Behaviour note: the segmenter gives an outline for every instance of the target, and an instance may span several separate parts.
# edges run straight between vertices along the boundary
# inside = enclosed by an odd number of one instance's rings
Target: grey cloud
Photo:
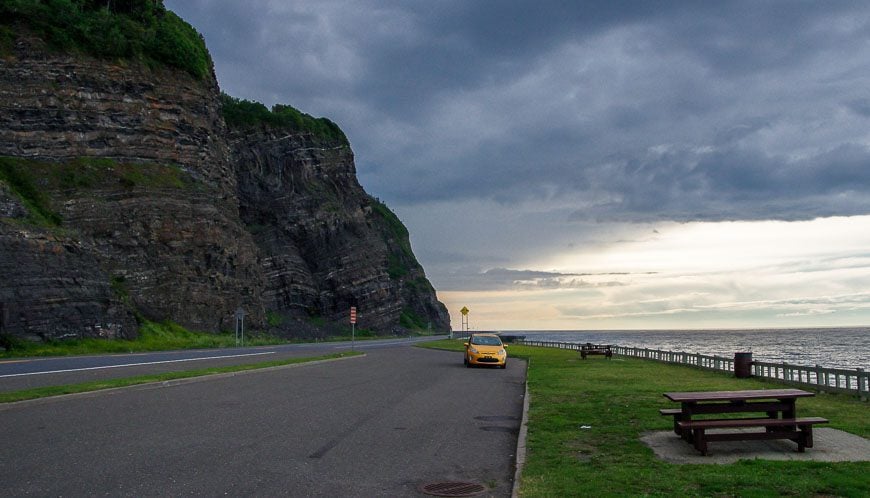
[[[870,118],[870,99],[855,99],[845,104],[846,108],[859,115],[866,118]]]
[[[350,1],[315,2],[168,0],[166,4],[203,32],[212,51],[222,87],[237,96],[272,103],[285,101],[311,114],[328,116],[343,126],[355,149],[362,184],[390,204],[412,205],[440,200],[492,199],[509,208],[526,202],[577,199],[572,219],[609,221],[787,219],[870,213],[870,157],[863,128],[870,113],[866,83],[870,70],[860,49],[870,40],[870,6],[852,2],[797,3],[785,1],[669,2],[446,1],[442,2]]]
[[[628,285],[622,279],[635,275],[649,275],[655,272],[643,273],[569,273],[526,270],[516,270],[504,268],[495,268],[480,272],[473,272],[465,271],[451,278],[447,287],[441,290],[490,291],[542,289],[575,289],[613,287]]]
[[[763,118],[749,118],[744,121],[731,124],[727,129],[719,130],[715,131],[713,142],[719,146],[724,146],[736,144],[742,139],[752,136],[762,130],[771,128],[769,119]]]
[[[746,150],[736,147],[700,151],[688,150],[673,150],[656,157],[640,157],[617,165],[596,180],[598,189],[613,191],[618,201],[575,212],[573,219],[597,218],[624,221],[653,220],[704,221],[778,219],[797,220],[836,215],[855,215],[870,212],[870,197],[867,193],[870,186],[870,150],[867,146],[847,143],[814,156],[795,160],[785,157],[771,157],[757,150]]]

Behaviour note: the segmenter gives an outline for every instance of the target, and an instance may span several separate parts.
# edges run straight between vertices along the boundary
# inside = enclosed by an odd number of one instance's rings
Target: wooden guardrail
[[[757,361],[751,361],[752,376],[788,383],[813,387],[820,390],[832,392],[841,392],[855,394],[864,399],[870,398],[870,373],[861,368],[852,369],[830,368],[819,366],[809,366]],[[670,363],[683,364],[705,369],[729,372],[735,372],[735,361],[733,357],[711,356],[702,354],[620,346],[613,346],[613,354]],[[515,344],[573,350],[580,350],[581,344],[549,341],[519,340]]]

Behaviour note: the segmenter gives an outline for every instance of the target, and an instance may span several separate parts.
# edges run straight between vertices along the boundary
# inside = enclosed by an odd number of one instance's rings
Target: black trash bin
[[[736,352],[734,358],[734,373],[736,378],[748,378],[752,376],[752,352]]]

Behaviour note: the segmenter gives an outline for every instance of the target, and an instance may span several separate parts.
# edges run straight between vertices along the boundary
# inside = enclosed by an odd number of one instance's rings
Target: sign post
[[[352,326],[352,351],[356,350],[355,349],[355,324],[357,320],[357,311],[356,307],[350,307],[350,322]]]
[[[468,324],[468,315],[470,310],[465,306],[463,306],[463,307],[460,311],[462,315],[461,324],[462,331],[463,333],[467,333],[469,329]]]

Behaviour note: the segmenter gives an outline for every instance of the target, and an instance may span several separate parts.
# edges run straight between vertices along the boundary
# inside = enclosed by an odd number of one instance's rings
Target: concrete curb
[[[84,392],[58,395],[6,403],[0,403],[0,412],[19,407],[49,403],[74,398],[83,398],[114,394],[124,391],[156,389],[225,378],[249,374],[260,373],[278,370],[326,363],[364,357],[367,355],[363,353],[359,355],[293,363],[282,365],[231,372],[208,374],[192,377],[162,381],[157,381],[127,386],[93,390]]]
[[[518,494],[519,490],[522,471],[526,458],[526,445],[527,435],[528,413],[530,401],[530,397],[528,387],[528,375],[529,365],[531,360],[527,360],[526,363],[525,389],[523,407],[523,413],[520,427],[515,455],[516,460],[515,465],[515,471],[511,496],[514,498],[518,498]]]

